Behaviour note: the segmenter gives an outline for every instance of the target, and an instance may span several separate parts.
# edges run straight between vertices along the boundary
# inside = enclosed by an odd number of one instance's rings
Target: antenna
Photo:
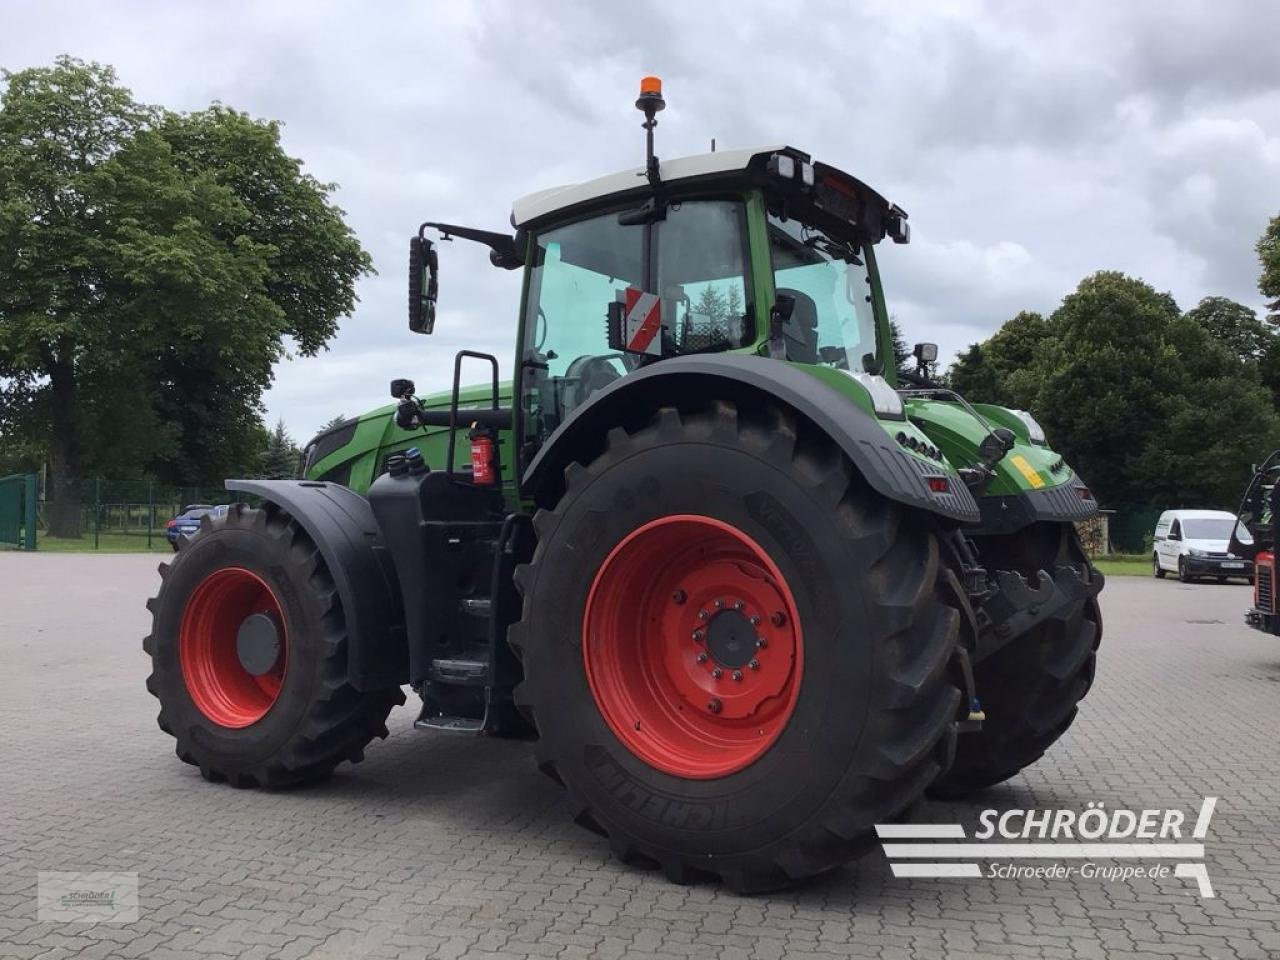
[[[662,95],[662,83],[660,77],[648,76],[641,79],[640,95],[634,105],[643,112],[646,118],[642,126],[646,131],[646,173],[650,185],[656,187],[660,182],[658,158],[654,155],[654,136],[653,131],[657,124],[656,113],[664,109],[666,105]]]

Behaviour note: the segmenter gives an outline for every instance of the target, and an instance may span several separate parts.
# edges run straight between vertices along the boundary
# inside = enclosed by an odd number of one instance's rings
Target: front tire
[[[1177,573],[1179,581],[1183,583],[1188,583],[1192,582],[1193,578],[1189,573],[1183,558],[1179,558]]]
[[[951,761],[961,694],[949,670],[965,601],[928,525],[869,491],[833,443],[771,408],[748,411],[724,403],[687,415],[668,408],[635,434],[611,430],[605,450],[586,467],[571,464],[560,503],[534,517],[540,541],[533,559],[517,576],[525,595],[523,618],[510,632],[526,671],[516,699],[539,727],[539,766],[567,787],[577,821],[605,834],[619,857],[658,865],[677,883],[714,875],[740,891],[772,889],[833,869],[873,844],[875,824],[901,816]],[[755,669],[736,648],[739,637],[764,639]]]
[[[1102,629],[1101,615],[1095,594],[1017,637],[974,667],[976,689],[987,717],[980,730],[960,737],[954,765],[932,788],[931,794],[943,798],[961,797],[1002,782],[1038,760],[1069,728],[1092,684]],[[1028,576],[1041,569],[1050,571],[1069,564],[1090,584],[1103,577],[1088,560],[1072,525],[1040,523],[1007,537],[975,537],[983,563],[992,569],[1014,569]]]
[[[1153,571],[1153,576],[1158,579],[1165,579],[1166,573],[1160,565],[1158,555],[1153,555],[1152,565]]]
[[[160,700],[159,727],[176,739],[176,753],[183,761],[198,766],[205,779],[241,786],[280,787],[320,778],[345,759],[358,763],[369,740],[387,735],[386,716],[405,699],[399,688],[361,693],[347,682],[348,637],[341,603],[323,557],[303,529],[270,502],[258,510],[237,503],[224,517],[202,519],[202,531],[189,540],[170,564],[161,564],[161,591],[146,604],[153,615],[152,630],[142,643],[153,664],[146,688]]]

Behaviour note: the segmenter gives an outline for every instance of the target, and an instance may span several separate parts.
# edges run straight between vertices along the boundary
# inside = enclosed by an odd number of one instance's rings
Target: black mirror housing
[[[412,380],[401,378],[396,378],[391,381],[390,386],[390,395],[396,399],[401,399],[407,396],[412,396],[415,392],[415,385]]]
[[[433,332],[435,319],[438,288],[438,257],[433,243],[419,234],[411,239],[409,263],[409,329],[416,333],[429,334]]]

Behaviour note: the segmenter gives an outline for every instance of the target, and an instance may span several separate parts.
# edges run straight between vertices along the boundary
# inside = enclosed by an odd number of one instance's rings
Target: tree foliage
[[[184,115],[136,103],[109,67],[62,57],[53,66],[6,74],[0,109],[0,374],[4,405],[20,411],[0,428],[28,438],[44,437],[55,483],[51,527],[72,534],[77,512],[72,490],[81,474],[150,476],[171,483],[190,483],[253,468],[261,448],[260,399],[288,337],[305,356],[316,353],[333,336],[338,320],[355,307],[355,281],[372,265],[329,197],[334,185],[318,182],[281,149],[278,126],[220,106]]]
[[[1262,269],[1259,281],[1259,290],[1263,296],[1270,299],[1269,308],[1271,322],[1280,323],[1280,214],[1269,221],[1268,225],[1257,245],[1257,251]]]
[[[1184,315],[1171,296],[1122,273],[1105,271],[1086,278],[1049,318],[1021,312],[986,341],[961,354],[951,371],[951,384],[968,398],[1033,410],[1052,442],[1110,506],[1233,505],[1248,476],[1249,464],[1280,442],[1280,419],[1262,379],[1261,364],[1274,345],[1275,333],[1249,309],[1224,298],[1208,298]]]
[[[286,428],[282,417],[267,437],[265,446],[261,454],[261,466],[259,474],[263,479],[292,479],[299,475],[301,452]]]

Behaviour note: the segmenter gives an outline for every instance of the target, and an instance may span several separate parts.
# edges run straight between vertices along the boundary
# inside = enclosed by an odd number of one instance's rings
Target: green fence
[[[39,526],[45,531],[42,549],[59,550],[145,551],[170,549],[166,533],[168,522],[188,507],[195,505],[219,505],[255,499],[245,494],[226,490],[222,485],[175,487],[142,480],[124,480],[91,479],[82,482],[79,501],[79,537],[51,537],[47,531],[48,502],[40,503]]]
[[[37,487],[35,474],[18,474],[0,479],[0,549],[11,548],[35,550],[37,546]]]

